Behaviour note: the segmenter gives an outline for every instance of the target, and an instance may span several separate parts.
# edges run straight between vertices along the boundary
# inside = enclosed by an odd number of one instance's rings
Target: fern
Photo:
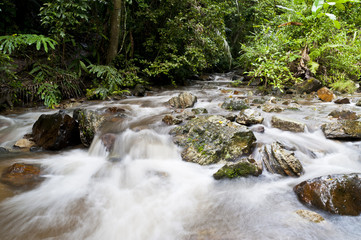
[[[55,45],[57,45],[56,41],[50,38],[46,37],[42,35],[30,34],[12,34],[14,35],[0,36],[0,51],[4,54],[11,54],[14,50],[19,48],[20,46],[35,45],[38,51],[43,47],[45,52],[48,52],[49,49],[48,46],[52,49],[55,49]]]

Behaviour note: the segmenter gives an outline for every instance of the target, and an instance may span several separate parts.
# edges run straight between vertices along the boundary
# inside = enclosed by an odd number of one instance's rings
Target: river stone
[[[176,125],[182,123],[183,121],[182,119],[172,116],[174,115],[166,114],[168,115],[164,116],[162,120],[165,124],[170,125]]]
[[[327,139],[343,139],[347,140],[351,139],[356,140],[361,139],[361,123],[360,121],[350,120],[338,120],[340,121],[327,123],[322,125],[321,128]]]
[[[239,100],[227,99],[221,106],[221,108],[233,111],[243,110],[244,109],[248,109],[249,107],[243,100]]]
[[[318,80],[314,78],[310,78],[298,84],[294,87],[297,93],[301,94],[305,92],[305,93],[310,94],[308,93],[314,92],[321,88],[322,87],[322,83]]]
[[[215,173],[213,175],[214,179],[218,180],[226,178],[230,179],[240,177],[255,176],[259,176],[262,172],[262,168],[260,168],[254,159],[248,158],[235,163],[228,163],[225,165]]]
[[[356,102],[356,106],[361,107],[361,99],[360,99]]]
[[[116,135],[112,133],[107,133],[103,135],[102,134],[101,139],[102,143],[108,152],[109,152],[113,149],[116,138]]]
[[[58,113],[52,114],[42,114],[39,118],[34,124],[32,130],[32,135],[35,143],[46,150],[60,150],[66,147],[78,144],[80,143],[79,135],[79,131],[77,122],[70,116],[63,111],[61,109]]]
[[[334,101],[334,103],[339,104],[350,104],[350,100],[347,98],[341,98],[343,99],[338,99]]]
[[[135,96],[140,97],[145,96],[146,90],[144,86],[145,85],[139,84],[137,84],[132,91],[133,96]]]
[[[270,103],[268,102],[262,105],[262,110],[265,112],[276,112],[278,113],[283,111],[285,109],[281,107]]]
[[[280,129],[285,131],[298,132],[304,132],[304,130],[306,125],[305,124],[295,120],[279,116],[273,116],[271,121],[272,127]]]
[[[168,102],[172,107],[177,108],[186,108],[193,107],[197,100],[197,97],[192,94],[188,92],[184,92],[182,93],[181,93],[176,97],[171,98]]]
[[[217,163],[221,161],[233,161],[245,154],[250,154],[254,148],[256,139],[252,131],[251,131],[245,126],[234,123],[221,116],[212,115],[210,116],[199,116],[187,122],[185,125],[174,128],[170,132],[173,136],[174,142],[183,148],[182,155],[183,160],[196,163],[203,165]]]
[[[73,114],[74,118],[78,121],[79,125],[80,134],[80,138],[82,143],[85,147],[89,147],[91,144],[93,140],[95,135],[101,127],[104,121],[105,121],[105,117],[95,111],[87,109],[76,109]]]
[[[26,138],[22,139],[21,139],[17,141],[14,145],[16,147],[22,148],[26,148],[30,149],[32,147],[36,145],[35,142],[28,139],[24,139]]]
[[[321,215],[315,212],[307,210],[297,210],[296,213],[303,218],[307,220],[315,223],[319,223],[325,220]]]
[[[5,169],[2,174],[0,179],[2,183],[4,183],[14,187],[30,187],[35,185],[41,181],[42,179],[40,176],[40,166],[36,165],[27,164],[21,163],[16,163],[11,166]]]
[[[260,124],[262,123],[264,119],[259,112],[253,109],[244,109],[243,111],[242,109],[236,119],[236,121],[237,123],[249,126],[255,124]]]
[[[193,113],[197,115],[202,114],[207,114],[208,112],[206,108],[195,108],[191,110]]]
[[[330,116],[334,118],[348,120],[354,120],[358,119],[357,113],[349,110],[334,110],[327,116]]]
[[[303,173],[303,169],[302,165],[299,160],[295,157],[293,152],[285,149],[279,142],[275,142],[270,145],[265,145],[263,149],[262,148],[263,161],[268,171],[274,174],[279,174],[285,176],[294,176],[298,177]]]
[[[325,176],[312,179],[302,182],[294,187],[294,192],[297,194],[298,198],[301,202],[334,214],[356,216],[361,214],[361,181],[360,174],[349,174],[347,175],[341,174]]]
[[[333,92],[329,89],[326,87],[322,87],[324,88],[319,89],[317,92],[318,97],[323,101],[327,102],[331,102],[333,100],[334,96]]]
[[[10,153],[9,152],[9,150],[3,147],[0,147],[0,154]]]

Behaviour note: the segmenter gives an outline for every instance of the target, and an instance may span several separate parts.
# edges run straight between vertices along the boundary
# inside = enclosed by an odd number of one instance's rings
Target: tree
[[[119,39],[120,31],[121,10],[122,2],[121,0],[112,0],[113,4],[113,7],[111,15],[110,24],[110,30],[109,45],[106,59],[106,63],[109,64],[113,61],[116,56],[117,56],[118,52]]]

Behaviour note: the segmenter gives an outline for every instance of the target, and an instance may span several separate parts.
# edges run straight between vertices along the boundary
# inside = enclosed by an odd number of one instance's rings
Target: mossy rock
[[[213,175],[214,179],[218,180],[227,178],[230,179],[241,177],[254,176],[258,176],[261,174],[262,170],[260,170],[255,162],[246,161],[242,161],[237,163],[231,164],[227,164],[225,165],[215,173]]]

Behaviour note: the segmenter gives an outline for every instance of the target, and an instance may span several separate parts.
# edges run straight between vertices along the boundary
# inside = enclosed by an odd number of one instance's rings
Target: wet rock
[[[303,218],[311,222],[318,223],[319,223],[325,220],[321,215],[315,212],[314,212],[307,210],[297,210],[296,213]]]
[[[304,131],[306,125],[305,124],[298,121],[294,120],[279,116],[273,116],[271,121],[272,127],[274,127],[285,131],[298,132],[304,132]]]
[[[9,153],[9,150],[3,147],[0,147],[0,154]]]
[[[106,109],[106,112],[113,113],[124,113],[126,110],[122,108],[118,107],[110,107]]]
[[[116,135],[111,133],[109,133],[102,135],[101,138],[102,143],[108,152],[109,152],[113,149],[116,138]]]
[[[140,97],[145,96],[146,90],[146,88],[141,84],[137,84],[132,91],[132,94],[135,96]]]
[[[197,115],[202,114],[207,114],[208,113],[207,109],[203,108],[197,108],[190,110],[195,114]]]
[[[253,109],[243,109],[245,110],[241,110],[236,120],[237,123],[249,126],[255,124],[260,124],[263,122],[264,118],[262,117],[260,113]]]
[[[250,131],[247,127],[231,122],[223,117],[221,116],[212,115],[210,116],[199,116],[187,122],[185,125],[174,128],[170,132],[173,136],[174,142],[183,148],[182,155],[183,160],[204,165],[216,163],[222,161],[233,161],[245,154],[250,154],[254,148],[256,139],[252,131]]]
[[[224,110],[225,109],[233,111],[243,110],[244,109],[248,109],[249,107],[244,101],[240,100],[227,99],[221,106]]]
[[[236,114],[230,113],[225,116],[224,117],[228,120],[232,122],[234,122],[236,120],[237,116]]]
[[[167,114],[169,115],[164,116],[162,120],[162,121],[168,125],[175,125],[179,124],[183,122],[183,120],[173,116],[174,115]]]
[[[361,107],[361,99],[356,102],[356,106]]]
[[[283,111],[285,109],[281,107],[270,103],[266,103],[262,106],[262,110],[265,112],[276,112],[278,113]]]
[[[317,92],[318,97],[323,101],[327,102],[331,102],[334,98],[334,95],[332,91],[326,87],[322,87],[324,88],[319,89]]]
[[[22,139],[21,139],[17,141],[14,145],[16,147],[29,149],[34,146],[36,145],[35,142],[28,139],[24,139],[26,138]]]
[[[39,183],[42,179],[40,176],[40,166],[36,165],[27,164],[21,163],[16,163],[11,166],[6,169],[5,169],[0,178],[1,182],[14,187],[30,187],[34,186]]]
[[[192,119],[196,117],[195,113],[193,111],[185,110],[180,114],[178,116],[177,114],[176,118],[184,120],[188,120]]]
[[[321,128],[326,137],[326,138],[333,139],[339,139],[350,140],[348,139],[354,140],[361,139],[361,123],[360,121],[348,120],[338,120],[340,121],[327,123],[322,125]]]
[[[265,130],[264,126],[254,126],[250,128],[253,132],[262,133],[266,132],[265,131]]]
[[[230,179],[234,178],[252,176],[259,176],[262,172],[262,168],[258,166],[258,165],[254,159],[248,158],[235,163],[228,163],[225,165],[215,173],[213,175],[214,179],[218,180],[226,178]]]
[[[338,99],[334,101],[334,103],[339,104],[350,104],[350,100],[347,98],[341,98],[343,99]]]
[[[104,121],[105,121],[105,117],[98,113],[92,110],[86,109],[78,109],[74,111],[74,118],[78,121],[79,125],[80,137],[82,143],[85,147],[89,147],[91,144],[93,140],[95,135],[101,127]]]
[[[297,194],[298,198],[301,202],[334,214],[356,216],[361,214],[361,179],[359,174],[349,174],[347,175],[339,174],[337,175],[332,175],[315,178],[302,182],[294,187],[294,192]]]
[[[177,108],[186,108],[193,107],[197,100],[197,97],[192,94],[188,92],[184,92],[182,93],[181,93],[176,97],[171,98],[168,102],[172,107]]]
[[[322,87],[322,83],[318,80],[314,78],[310,78],[310,79],[305,80],[301,83],[296,85],[295,87],[296,93],[300,94],[305,93],[310,94],[308,93],[314,92],[321,88]]]
[[[295,157],[293,152],[285,149],[280,143],[275,142],[270,145],[265,145],[263,149],[262,148],[263,161],[268,171],[274,174],[279,174],[285,176],[292,176],[299,177],[303,172],[303,167],[299,160]]]
[[[358,119],[357,113],[352,111],[346,110],[334,110],[328,115],[334,118],[348,120],[354,120]]]
[[[69,146],[75,145],[80,143],[79,135],[79,131],[77,122],[70,116],[61,110],[57,113],[48,115],[44,114],[40,116],[38,120],[33,124],[32,132],[33,138],[36,144],[46,150],[59,150]]]

